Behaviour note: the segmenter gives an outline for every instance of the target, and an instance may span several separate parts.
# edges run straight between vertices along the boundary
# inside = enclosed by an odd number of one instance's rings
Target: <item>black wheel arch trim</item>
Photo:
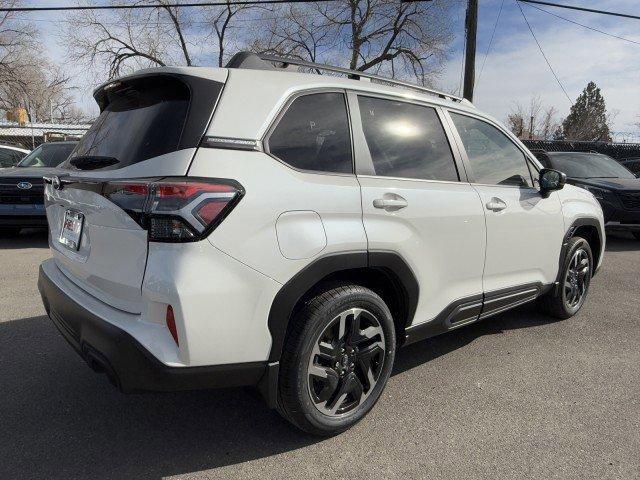
[[[411,268],[397,252],[377,250],[371,251],[362,250],[353,252],[339,252],[326,255],[319,258],[312,262],[299,272],[286,283],[275,296],[268,317],[268,326],[272,339],[272,345],[268,362],[278,362],[285,342],[288,326],[298,302],[319,282],[330,275],[350,270],[371,268],[382,270],[391,274],[393,280],[400,284],[396,286],[404,295],[405,314],[407,326],[411,324],[417,307],[419,292],[418,282]]]
[[[559,260],[559,268],[555,283],[556,287],[559,285],[563,271],[564,264],[568,249],[569,241],[580,227],[587,226],[593,227],[597,230],[601,249],[605,238],[605,233],[600,223],[597,219],[591,217],[577,218],[567,230],[564,237]],[[593,252],[594,258],[594,264],[592,273],[592,277],[595,276],[599,269],[598,262],[602,254],[602,251],[595,252]]]

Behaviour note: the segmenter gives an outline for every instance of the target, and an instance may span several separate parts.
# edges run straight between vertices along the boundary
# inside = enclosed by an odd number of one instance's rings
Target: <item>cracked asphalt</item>
[[[550,321],[529,305],[400,351],[394,373],[379,403],[366,419],[350,431],[330,439],[318,439],[299,432],[263,405],[259,398],[244,390],[125,395],[115,390],[104,376],[94,374],[65,342],[44,314],[36,286],[38,264],[48,256],[46,234],[27,230],[18,237],[0,240],[0,479],[75,479],[213,478],[308,479],[316,478],[543,479],[640,479],[640,243],[628,237],[609,237],[604,267],[592,283],[590,295],[580,315],[563,322]]]

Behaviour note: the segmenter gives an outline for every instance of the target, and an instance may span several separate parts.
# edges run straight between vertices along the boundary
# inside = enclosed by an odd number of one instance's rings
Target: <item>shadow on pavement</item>
[[[46,316],[0,323],[0,417],[3,423],[0,447],[0,478],[157,478],[187,472],[193,472],[246,461],[300,448],[319,440],[298,432],[275,412],[268,410],[259,398],[241,390],[125,395],[114,389],[104,376],[94,374],[61,337]]]
[[[242,390],[225,390],[173,393],[125,395],[115,390],[104,376],[93,373],[66,343],[45,316],[0,323],[0,390],[0,417],[3,421],[4,441],[0,442],[0,478],[158,478],[239,463],[305,447],[321,440],[300,432],[286,422],[274,411],[268,410],[259,398]],[[478,324],[401,349],[393,373],[398,374],[466,345],[480,336],[499,333],[503,330],[539,325],[548,320],[528,306]]]
[[[5,249],[45,248],[48,248],[48,236],[46,228],[36,229],[30,228],[32,229],[24,229],[18,234],[10,234],[0,231],[0,250]]]
[[[529,304],[518,308],[444,334],[408,346],[400,350],[395,363],[393,375],[402,373],[467,345],[482,336],[499,334],[504,331],[539,326],[558,321],[537,311],[535,304]]]
[[[631,234],[625,233],[617,233],[613,234],[608,234],[607,237],[606,252],[619,252],[636,251],[640,251],[640,240],[635,239]]]

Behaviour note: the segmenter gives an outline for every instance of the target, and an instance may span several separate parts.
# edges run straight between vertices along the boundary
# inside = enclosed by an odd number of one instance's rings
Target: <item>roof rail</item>
[[[360,80],[365,79],[371,82],[371,80],[394,86],[398,86],[417,91],[422,93],[426,93],[437,96],[441,98],[459,102],[463,102],[463,98],[447,93],[426,87],[417,85],[412,83],[354,70],[287,57],[283,57],[264,54],[255,54],[248,52],[239,52],[227,63],[227,68],[265,68],[258,64],[260,60],[274,64],[279,64],[279,68],[286,68],[290,65],[298,66],[346,75],[351,79]]]

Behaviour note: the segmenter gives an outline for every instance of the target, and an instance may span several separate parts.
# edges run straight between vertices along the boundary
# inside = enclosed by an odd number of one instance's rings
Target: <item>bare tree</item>
[[[181,9],[170,6],[169,0],[141,0],[137,3],[158,5],[157,9],[118,10],[106,17],[102,14],[94,11],[82,12],[72,15],[69,24],[61,33],[61,42],[69,46],[71,59],[91,67],[102,66],[107,68],[109,79],[134,69],[152,66],[164,66],[168,64],[193,65],[187,33],[192,24],[191,19]],[[113,4],[119,3],[115,0],[111,0]]]
[[[334,30],[322,15],[309,15],[309,9],[296,5],[292,5],[287,8],[275,8],[266,11],[261,20],[265,26],[266,35],[256,38],[250,48],[255,51],[317,62],[329,51],[336,51],[340,46]]]
[[[255,7],[247,5],[233,5],[230,0],[226,0],[227,5],[223,7],[213,8],[208,9],[208,20],[215,35],[217,40],[218,54],[218,66],[221,67],[224,65],[224,61],[227,49],[236,39],[234,33],[236,33],[234,22],[240,15],[248,12]]]
[[[0,109],[7,111],[22,108],[26,111],[29,119],[50,119],[52,110],[57,110],[59,118],[64,116],[70,109],[74,103],[71,93],[70,80],[60,67],[47,60],[42,53],[43,47],[36,28],[28,19],[15,12],[3,12],[0,16]],[[22,2],[14,0],[0,0],[0,7],[18,7]]]
[[[507,124],[514,134],[523,139],[553,139],[561,123],[557,120],[557,110],[554,106],[544,107],[540,96],[532,96],[527,107],[517,102],[514,103],[510,112],[507,116]]]
[[[0,15],[0,82],[10,82],[14,81],[20,71],[27,63],[24,57],[25,53],[36,48],[38,44],[37,40],[38,36],[34,27],[14,12],[2,12]],[[0,6],[7,8],[19,6],[22,2],[15,0],[0,0]]]
[[[429,83],[440,71],[447,54],[449,44],[452,38],[450,20],[452,2],[437,0],[430,2],[405,2],[382,0],[339,0],[335,2],[274,7],[268,14],[276,17],[266,25],[268,34],[252,44],[256,50],[334,64],[340,63],[354,70],[383,72],[395,77],[413,76],[422,84]]]

